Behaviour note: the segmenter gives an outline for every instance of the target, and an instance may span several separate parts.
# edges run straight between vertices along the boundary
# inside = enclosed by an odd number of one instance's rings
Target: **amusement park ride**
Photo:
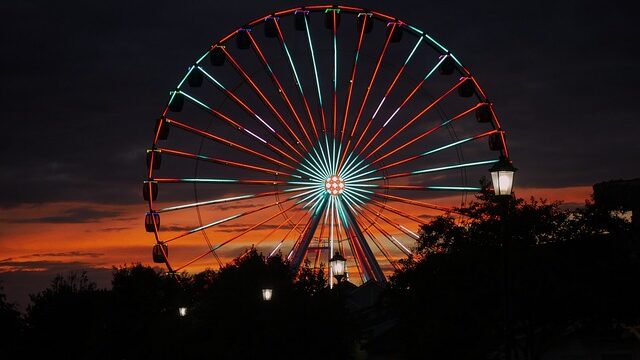
[[[186,69],[156,122],[151,148],[147,151],[148,174],[143,186],[143,197],[149,203],[144,226],[154,236],[153,261],[165,264],[170,272],[219,267],[251,245],[272,256],[280,252],[295,272],[307,260],[315,267],[337,255],[346,260],[346,276],[357,282],[386,282],[385,271],[397,266],[397,260],[411,254],[411,245],[418,237],[419,227],[431,218],[465,204],[467,195],[479,191],[478,181],[491,167],[495,173],[494,185],[507,181],[505,193],[511,193],[510,165],[504,132],[491,103],[479,83],[454,54],[423,31],[390,15],[355,7],[330,5],[302,7],[275,12],[249,22],[214,43]]]

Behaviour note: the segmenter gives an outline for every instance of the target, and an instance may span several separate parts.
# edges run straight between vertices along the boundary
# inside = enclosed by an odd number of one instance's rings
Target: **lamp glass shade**
[[[491,174],[494,191],[495,195],[511,195],[512,191],[513,179],[514,175],[514,171],[510,170],[502,170],[500,171],[492,171]]]
[[[334,277],[339,278],[343,277],[345,273],[346,262],[346,258],[342,257],[337,251],[334,256],[330,259],[330,263],[332,274]]]
[[[187,308],[185,307],[180,307],[178,310],[179,315],[182,317],[186,316],[187,312]]]
[[[494,190],[495,196],[500,196],[511,195],[514,177],[514,174],[516,170],[508,159],[502,157],[499,162],[498,162],[489,170],[491,174],[491,178]]]
[[[270,301],[272,298],[273,293],[273,289],[269,288],[265,288],[263,289],[262,290],[262,297],[264,301]]]

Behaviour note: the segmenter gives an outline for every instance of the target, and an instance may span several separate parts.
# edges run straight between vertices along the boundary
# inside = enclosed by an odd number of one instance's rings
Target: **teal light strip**
[[[308,24],[307,16],[305,15],[304,17],[307,37],[312,60],[316,83],[318,98],[319,104],[321,108],[322,106],[322,97],[320,88],[320,84],[318,74],[316,61],[315,56],[315,52],[313,48],[311,37]]]

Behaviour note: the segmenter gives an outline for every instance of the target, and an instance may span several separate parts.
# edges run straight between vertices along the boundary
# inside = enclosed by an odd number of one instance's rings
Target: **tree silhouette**
[[[24,324],[21,317],[14,304],[7,301],[3,286],[0,283],[0,348],[5,355],[9,357],[17,357],[20,352],[21,342],[21,336],[24,329]]]
[[[393,275],[388,307],[397,314],[398,323],[394,331],[404,335],[392,339],[407,358],[428,357],[443,359],[478,358],[496,358],[502,353],[505,312],[505,291],[509,292],[510,305],[508,311],[513,323],[512,336],[516,353],[521,358],[537,358],[552,341],[568,331],[610,331],[620,324],[638,324],[640,320],[638,306],[640,295],[635,290],[640,271],[637,244],[632,241],[629,222],[617,214],[606,211],[588,202],[585,207],[574,210],[563,209],[560,203],[535,200],[513,199],[502,205],[488,191],[483,191],[470,207],[456,210],[464,216],[460,218],[444,215],[423,226],[414,257],[402,262],[402,268]],[[503,253],[501,234],[501,216],[505,213],[503,205],[507,207],[508,221],[506,232],[509,247]],[[505,263],[509,270],[510,279],[505,288]]]

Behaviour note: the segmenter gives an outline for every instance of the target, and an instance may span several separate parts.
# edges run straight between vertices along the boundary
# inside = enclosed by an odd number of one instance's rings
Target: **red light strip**
[[[411,253],[394,241],[393,242],[394,237],[389,233],[381,227],[374,221],[369,217],[362,211],[358,211],[357,209],[353,208],[352,208],[355,212],[359,214],[371,224],[370,226],[366,228],[367,232],[371,226],[375,227],[378,231],[384,235],[388,240],[402,252],[406,254],[406,255],[410,255]],[[399,242],[399,240],[395,239],[395,240]]]
[[[216,158],[214,158],[202,155],[198,155],[181,151],[165,148],[158,148],[162,153],[166,153],[170,155],[178,156],[193,159],[201,160],[223,165],[241,168],[254,170],[275,175],[291,176],[293,174],[280,171],[256,166],[238,162]]]
[[[404,217],[418,223],[422,225],[426,224],[426,221],[419,219],[419,218],[412,215],[404,212],[392,206],[373,199],[370,199],[371,203],[379,206],[392,212],[396,214]]]
[[[381,198],[386,199],[398,201],[404,203],[422,207],[435,210],[446,212],[451,212],[454,210],[453,208],[441,206],[421,201],[407,198],[395,195],[391,195],[383,193],[375,192],[374,191],[373,195]]]
[[[424,154],[420,154],[409,157],[381,167],[377,171],[382,171],[398,165],[403,164],[422,157],[429,155],[422,153]],[[499,131],[495,130],[492,130],[490,131],[476,135],[470,139],[475,140],[485,137],[486,137]]]
[[[247,73],[242,67],[228,51],[223,47],[223,51],[227,57],[234,67],[250,85],[258,95],[263,102],[271,111],[278,119],[281,124],[287,129],[297,142],[301,141],[289,126],[287,122],[266,96],[255,83]],[[302,143],[301,145],[305,151],[307,151],[306,147]],[[305,130],[304,133],[308,139],[308,136]],[[297,113],[293,115],[297,118]],[[310,145],[311,142],[309,138]]]
[[[252,116],[257,119],[261,119],[255,111],[254,111],[245,103],[231,91],[227,89],[216,84],[223,92],[245,111]],[[274,130],[267,125],[263,123],[263,125],[269,129],[278,139],[281,142],[288,147],[302,158],[304,157],[292,144]],[[252,36],[249,34],[250,38]]]
[[[336,85],[337,77],[337,36],[336,11],[332,11],[333,21],[333,28],[334,50],[334,73],[333,80],[334,84],[333,89],[333,138],[336,139],[337,131],[337,83]]]
[[[217,110],[211,108],[205,107],[200,106],[201,109],[214,116],[221,120],[235,129],[241,132],[245,135],[255,138],[255,134],[229,117]],[[296,165],[300,160],[295,158],[287,152],[283,150],[271,143],[261,138],[260,139],[264,141],[258,141],[276,153],[290,160]],[[173,119],[169,119],[167,120],[176,121]]]
[[[368,228],[367,230],[363,230],[384,256],[386,260],[390,263],[395,270],[399,269],[398,268],[398,265],[392,260],[392,256],[389,251],[385,248],[381,242],[380,243]]]
[[[265,56],[260,47],[253,37],[249,31],[248,36],[252,43],[254,51],[258,56],[263,64],[266,68],[272,79],[278,88],[282,96],[290,110],[294,116],[298,124],[305,134],[307,138],[309,138],[303,126],[299,116],[295,110],[286,92],[279,81],[277,77],[273,72]],[[287,123],[282,124],[288,129],[291,134],[302,147],[306,150],[306,149],[300,140]]]
[[[413,238],[415,238],[416,233],[415,235],[403,227],[401,225],[394,222],[383,214],[382,211],[386,208],[380,208],[376,211],[369,209],[368,204],[363,204],[359,207],[369,212],[375,216],[380,218],[384,220],[385,222],[394,227],[398,230]]]
[[[269,258],[273,252],[281,246],[281,245],[291,233],[292,232],[295,230],[306,216],[309,213],[305,212],[291,229],[289,229],[289,230],[278,244],[274,249],[270,255]],[[307,223],[303,229],[302,233],[305,230],[308,225]]]
[[[371,78],[369,82],[358,113],[356,118],[350,134],[349,139],[342,153],[339,163],[338,170],[338,174],[342,167],[347,154],[353,137],[356,131],[367,101],[370,94],[371,89],[376,78],[382,61],[385,55],[392,36],[396,29],[397,23],[393,21],[392,25],[392,29],[387,36],[385,43],[382,50],[378,56],[377,63]]]
[[[428,111],[434,107],[443,99],[460,86],[467,78],[462,78],[459,82],[422,110],[410,120],[406,123],[397,131],[393,133],[390,137],[377,147],[364,158],[368,159],[397,136],[408,127],[416,121],[423,115]],[[418,88],[417,86],[412,92],[410,96],[414,96],[413,95]],[[361,155],[364,151],[364,148],[360,153]],[[402,106],[407,102],[405,101],[401,106]],[[423,80],[419,85],[425,81]],[[382,127],[380,131],[384,128]]]
[[[389,152],[373,161],[371,162],[374,164],[388,157],[421,139],[431,134],[441,128],[445,125],[455,121],[465,116],[474,110],[478,108],[481,104],[476,104],[476,105],[468,109],[457,115],[450,120],[442,123],[437,126],[432,128],[425,132],[424,132],[411,140],[406,142],[402,145],[393,149]]]
[[[261,207],[243,212],[232,218],[226,218],[222,221],[213,225],[207,227],[205,228],[210,228],[220,224],[238,219],[243,217],[272,207],[277,206],[290,201],[295,200],[294,198],[289,198],[282,201],[278,201],[265,205],[261,206]],[[189,231],[186,231],[178,235],[163,242],[165,244],[206,229],[199,229],[203,227],[197,227]],[[294,203],[289,209],[297,204]]]
[[[199,129],[190,126],[174,120],[166,119],[169,123],[177,127],[210,139],[217,142],[224,144],[233,148],[256,156],[280,166],[295,170],[295,167],[269,156],[224,138],[220,137]]]
[[[306,112],[317,141],[319,138],[318,132],[309,106],[308,101],[302,89],[302,84],[299,84],[298,88],[302,97]],[[286,46],[285,40],[283,34],[279,25],[279,21],[274,19],[275,26],[278,32],[278,36],[282,46],[283,51],[285,52],[288,57],[289,55],[286,51]],[[313,143],[310,138],[306,131],[305,127],[300,123],[300,125],[311,146],[313,146]],[[295,77],[295,70],[296,69],[292,68],[294,75]]]
[[[230,185],[236,184],[253,185],[288,185],[288,182],[283,180],[249,180],[251,179],[243,180],[237,180],[233,179],[233,182],[229,182]],[[155,181],[158,183],[193,183],[198,181],[191,181],[195,179],[171,178],[154,178],[150,181]],[[218,186],[225,183],[216,183],[217,187]]]
[[[368,16],[364,15],[363,18],[363,22],[362,27],[360,31],[353,63],[351,76],[349,85],[348,90],[347,100],[346,101],[341,132],[340,142],[342,143],[344,138],[348,116],[351,99],[353,87],[354,86],[358,59],[361,47],[367,20]]]

